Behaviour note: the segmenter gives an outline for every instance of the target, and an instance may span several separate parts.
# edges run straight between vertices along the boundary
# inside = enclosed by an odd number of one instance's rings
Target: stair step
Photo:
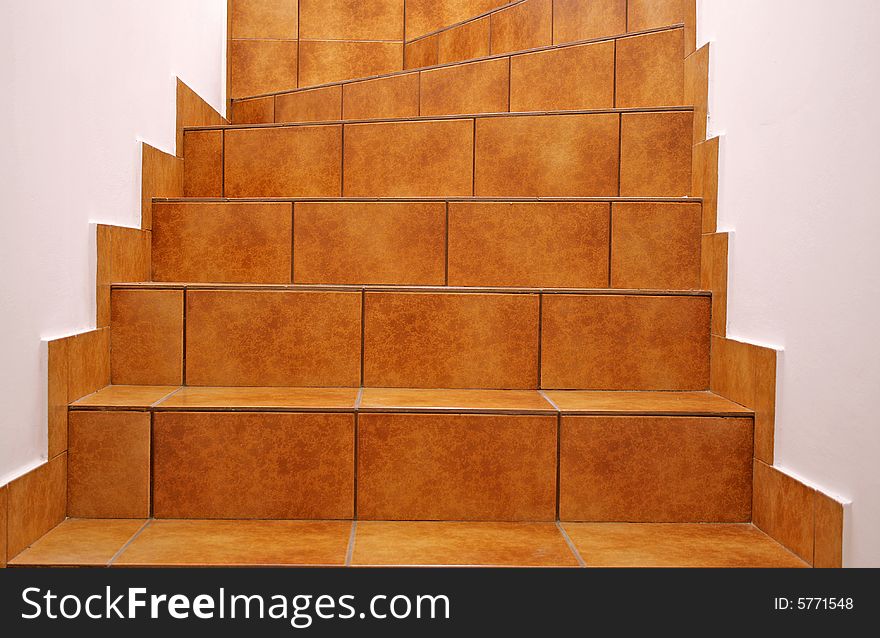
[[[697,289],[700,285],[701,204],[689,202],[449,202],[445,201],[375,202],[346,202],[246,203],[234,202],[157,202],[153,204],[152,273],[155,281],[255,283],[435,285],[472,286],[599,287]]]
[[[571,523],[399,522],[279,521],[132,520],[87,520],[67,519],[11,561],[9,567],[153,567],[382,566],[607,567],[805,567],[809,566],[751,524],[583,524]]]
[[[112,287],[111,376],[113,384],[183,384],[211,386],[351,386],[510,389],[705,390],[709,382],[710,297],[698,291],[647,293],[505,290],[431,288],[364,288],[241,286],[170,286],[154,285]]]
[[[617,110],[493,115],[481,114],[443,118],[412,118],[392,120],[188,129],[184,134],[185,174],[184,194],[188,197],[565,197],[682,197],[691,191],[693,108],[626,111]]]
[[[233,99],[233,121],[237,124],[304,122],[326,120],[387,118],[503,112],[677,106],[685,105],[684,80],[684,28],[679,26],[527,49],[512,53],[473,56],[467,59],[386,74],[273,93],[262,97]]]

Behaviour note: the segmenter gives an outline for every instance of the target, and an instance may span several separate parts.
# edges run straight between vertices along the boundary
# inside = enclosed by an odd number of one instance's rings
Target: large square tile
[[[217,130],[194,130],[185,132],[184,139],[184,172],[183,195],[187,197],[222,197],[224,188],[223,164],[224,160],[224,146],[223,131]]]
[[[688,195],[691,187],[692,133],[694,114],[690,112],[651,112],[645,113],[625,113],[621,115],[620,180],[620,195],[624,197],[678,197]]]
[[[231,98],[245,97],[296,88],[298,80],[298,46],[296,40],[254,40],[232,39],[229,46],[229,63],[231,87]]]
[[[298,0],[231,0],[230,4],[231,16],[231,27],[230,38],[237,39],[283,39],[292,40],[298,38],[298,15],[299,11]]]
[[[183,383],[184,312],[184,292],[177,290],[151,290],[115,289],[111,296],[111,363],[113,385],[179,385]]]
[[[684,30],[679,29],[619,39],[617,43],[616,56],[616,107],[621,108],[634,108],[676,106],[684,105],[684,61],[683,52]]]

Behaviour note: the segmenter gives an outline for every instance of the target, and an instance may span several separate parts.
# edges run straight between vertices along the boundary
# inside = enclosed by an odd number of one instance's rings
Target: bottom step
[[[809,566],[750,524],[600,524],[417,522],[265,521],[142,520],[92,520],[68,519],[10,562],[10,567],[85,566],[115,567],[336,566],[659,567],[805,567]]]

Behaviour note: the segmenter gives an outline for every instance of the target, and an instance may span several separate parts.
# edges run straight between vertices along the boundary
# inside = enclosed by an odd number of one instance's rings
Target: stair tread
[[[753,411],[708,391],[659,392],[560,390],[498,390],[470,389],[259,387],[131,386],[111,385],[70,405],[75,410],[231,411],[412,412],[435,413],[545,414],[582,415],[626,415],[751,416]]]
[[[623,203],[701,203],[703,198],[690,196],[674,197],[568,197],[563,196],[533,197],[497,196],[493,197],[471,196],[449,196],[447,197],[282,197],[244,197],[240,198],[220,197],[203,197],[153,198],[153,203],[158,204],[172,203],[189,204],[284,203],[293,202],[350,203],[373,202],[379,203],[420,202],[447,202],[510,203],[550,202]]]

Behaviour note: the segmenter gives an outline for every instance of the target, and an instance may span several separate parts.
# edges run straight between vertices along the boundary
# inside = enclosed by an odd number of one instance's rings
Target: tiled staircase
[[[702,199],[691,197],[695,110],[686,98],[684,58],[688,29],[674,24],[637,33],[562,44],[480,57],[481,47],[459,45],[452,64],[235,101],[231,126],[194,127],[184,131],[184,198],[156,200],[152,206],[151,282],[111,282],[111,385],[70,405],[68,520],[13,560],[12,565],[192,565],[369,564],[799,566],[801,561],[752,526],[754,411],[709,392],[712,296],[701,279]],[[526,11],[506,27],[513,43],[530,18]],[[560,3],[576,19],[578,3]],[[454,28],[480,31],[478,20]]]

